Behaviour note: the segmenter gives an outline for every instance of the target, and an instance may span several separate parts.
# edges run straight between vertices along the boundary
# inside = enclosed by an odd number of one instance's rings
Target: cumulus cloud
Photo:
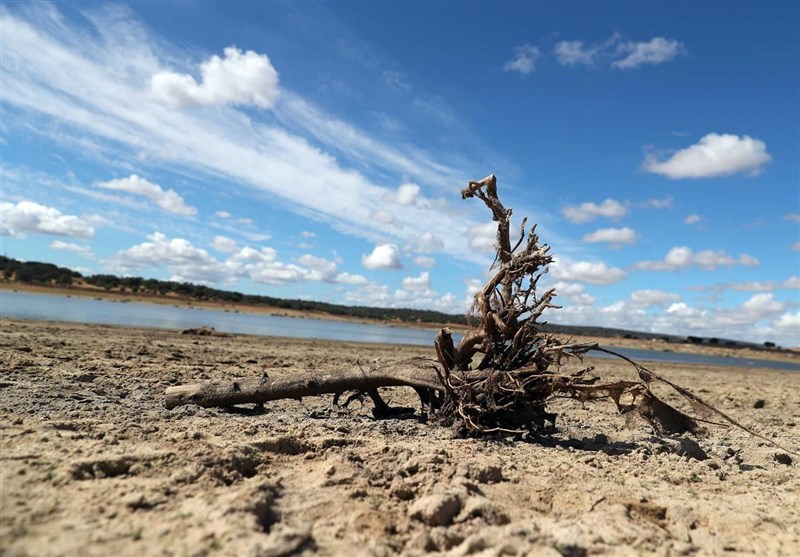
[[[224,58],[214,55],[200,65],[201,83],[197,82],[193,76],[188,74],[163,71],[154,74],[149,84],[154,97],[174,107],[182,107],[188,105],[215,106],[227,105],[254,106],[265,109],[273,107],[279,95],[278,74],[266,54],[260,54],[249,50],[244,52],[236,47],[224,48]]]
[[[619,45],[618,51],[626,54],[624,58],[612,62],[612,67],[620,69],[633,69],[643,65],[657,65],[671,60],[686,51],[684,45],[676,40],[666,39],[662,37],[656,37],[647,42],[626,42]]]
[[[796,213],[790,213],[785,215],[784,219],[787,220],[797,223],[800,223],[800,214]]]
[[[392,244],[377,244],[370,254],[362,256],[362,265],[367,268],[372,270],[383,269],[400,269],[403,267],[399,251],[396,245]]]
[[[775,299],[773,293],[759,293],[750,298],[741,305],[741,309],[745,311],[752,319],[757,320],[782,312],[785,308],[785,303],[779,301]]]
[[[527,75],[534,71],[537,62],[541,56],[541,54],[538,48],[529,44],[515,47],[515,57],[505,63],[504,68],[505,71],[514,71],[523,75]]]
[[[412,291],[424,291],[430,289],[431,283],[429,273],[426,271],[421,273],[418,277],[404,277],[402,280],[402,284],[404,289]]]
[[[788,312],[781,315],[773,324],[774,327],[780,330],[792,333],[797,341],[800,336],[800,312],[792,313]]]
[[[697,223],[701,221],[702,219],[698,214],[694,213],[689,215],[684,219],[684,224],[688,225],[692,225]]]
[[[474,226],[468,229],[467,235],[469,246],[477,252],[495,252],[494,246],[496,242],[497,232],[497,224],[493,222],[489,222],[484,224]]]
[[[215,214],[218,217],[223,219],[227,219],[231,217],[231,213],[227,211],[216,211]]]
[[[220,252],[227,253],[232,253],[237,251],[237,242],[227,237],[221,236],[214,236],[211,246],[216,250]]]
[[[629,297],[630,304],[635,307],[647,308],[657,306],[662,306],[668,303],[675,303],[680,302],[681,296],[677,294],[656,290],[638,290],[631,293]]]
[[[588,202],[575,206],[567,206],[562,209],[562,214],[572,223],[579,224],[591,221],[598,217],[605,217],[610,219],[617,220],[625,216],[628,211],[627,205],[613,199],[608,198],[598,205],[592,202]]]
[[[596,297],[593,296],[587,293],[585,287],[581,284],[559,281],[553,285],[553,286],[558,297],[566,298],[574,306],[590,306],[596,302]]]
[[[296,263],[287,263],[279,260],[277,251],[270,247],[254,248],[250,246],[237,247],[235,242],[220,236],[215,238],[215,248],[227,254],[227,259],[218,259],[184,238],[169,238],[160,231],[146,237],[148,241],[118,252],[107,263],[112,270],[128,274],[146,269],[166,269],[171,275],[171,280],[210,284],[219,283],[229,283],[239,278],[247,278],[255,282],[276,285],[305,281],[360,285],[368,282],[364,276],[339,271],[335,262],[309,254],[298,257]]]
[[[186,216],[190,216],[197,213],[197,209],[186,204],[182,197],[172,189],[164,190],[160,185],[153,183],[134,174],[126,178],[116,179],[105,182],[98,182],[96,185],[101,188],[116,191],[120,191],[142,196],[147,198],[154,202],[157,206],[169,212]]]
[[[574,282],[583,282],[598,285],[609,285],[619,282],[624,279],[627,275],[622,269],[615,267],[610,267],[602,262],[579,261],[557,260],[550,267],[550,274],[558,280]]]
[[[71,215],[64,215],[57,209],[28,201],[21,201],[16,204],[6,202],[0,203],[0,235],[19,237],[24,237],[25,233],[30,233],[87,238],[93,237],[95,233],[94,226],[86,219]]]
[[[419,185],[412,183],[401,184],[395,191],[389,191],[383,196],[385,200],[399,205],[408,206],[413,206],[417,203],[417,199],[420,193],[420,189]]]
[[[49,245],[52,249],[71,252],[87,259],[94,259],[94,254],[89,246],[86,246],[68,242],[64,242],[59,240],[55,240]]]
[[[608,228],[600,229],[594,232],[587,234],[583,237],[583,241],[589,243],[596,243],[605,242],[612,245],[633,244],[637,241],[638,237],[637,233],[632,229],[628,227],[622,228]]]
[[[411,237],[406,247],[407,250],[416,253],[429,253],[443,250],[444,246],[444,243],[441,238],[429,232],[426,232],[421,234]]]
[[[696,144],[676,152],[670,157],[663,161],[654,155],[648,155],[643,164],[644,169],[652,173],[663,175],[673,179],[719,177],[738,173],[757,174],[773,159],[767,151],[765,142],[750,137],[725,134],[709,133]]]
[[[724,266],[732,266],[736,264],[747,266],[756,266],[760,264],[756,258],[748,254],[741,254],[737,259],[722,250],[705,250],[697,252],[686,246],[678,246],[670,249],[662,261],[643,261],[636,264],[635,268],[643,270],[660,271],[676,271],[691,267],[698,267],[704,270],[712,270]]]

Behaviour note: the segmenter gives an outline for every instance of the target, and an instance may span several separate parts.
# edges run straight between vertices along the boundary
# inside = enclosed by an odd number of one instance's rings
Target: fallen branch
[[[414,387],[427,413],[442,423],[454,425],[466,434],[541,432],[557,417],[546,410],[547,403],[554,398],[571,398],[582,402],[611,399],[621,413],[638,415],[652,425],[657,432],[666,434],[701,431],[696,420],[656,397],[651,390],[651,384],[660,382],[672,388],[703,416],[714,415],[778,447],[775,442],[747,428],[685,389],[656,374],[623,355],[593,343],[568,343],[542,331],[539,319],[548,308],[559,308],[553,303],[556,293],[552,288],[538,296],[537,284],[553,260],[549,246],[540,244],[534,227],[526,231],[526,219],[521,222],[518,241],[510,243],[512,209],[504,207],[497,196],[497,177],[490,175],[481,180],[471,181],[461,193],[463,199],[478,198],[489,208],[497,225],[496,257],[491,269],[495,273],[476,295],[468,316],[469,327],[457,347],[448,329],[442,329],[433,341],[436,359],[419,358],[365,368],[358,366],[344,371],[308,373],[296,377],[268,378],[245,382],[204,383],[171,387],[166,390],[166,406],[171,409],[188,403],[206,407],[256,403],[329,394],[338,396],[347,391],[370,395],[375,405],[374,415],[384,417],[411,410],[390,408],[379,396],[379,387]],[[611,354],[631,364],[636,372],[636,379],[605,383],[591,374],[591,366],[570,374],[561,373],[567,360],[584,356],[593,351]]]

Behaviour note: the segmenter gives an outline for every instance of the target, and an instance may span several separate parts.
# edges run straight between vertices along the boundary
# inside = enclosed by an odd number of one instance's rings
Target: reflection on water
[[[290,337],[391,344],[406,344],[432,347],[435,331],[430,330],[326,320],[294,318],[152,304],[128,303],[17,292],[2,290],[0,294],[0,316],[4,318],[17,318],[174,329],[210,326],[221,332]],[[763,367],[795,371],[800,371],[800,364],[785,362],[722,357],[628,348],[613,348],[631,359],[740,367]],[[461,335],[454,335],[454,339],[457,343]]]

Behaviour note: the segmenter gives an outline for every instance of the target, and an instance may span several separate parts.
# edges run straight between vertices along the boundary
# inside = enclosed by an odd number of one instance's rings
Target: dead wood
[[[526,231],[526,218],[521,221],[518,238],[512,245],[511,228],[512,209],[504,207],[497,195],[497,177],[491,175],[472,182],[460,193],[463,199],[478,198],[488,207],[497,226],[493,275],[475,296],[468,318],[468,329],[456,347],[449,329],[442,329],[433,341],[436,359],[420,358],[366,368],[360,366],[336,372],[308,373],[296,377],[268,378],[245,382],[206,383],[169,387],[166,392],[167,409],[190,403],[205,406],[229,406],[334,393],[337,397],[347,391],[370,395],[375,405],[374,415],[383,418],[408,409],[392,409],[379,397],[378,388],[405,386],[415,388],[427,413],[442,423],[453,425],[464,434],[543,432],[555,424],[556,415],[547,411],[547,403],[555,398],[569,398],[584,402],[606,399],[613,401],[620,413],[645,419],[659,433],[701,432],[698,421],[706,421],[684,413],[656,397],[649,386],[661,382],[676,391],[700,416],[716,416],[724,422],[742,429],[776,446],[772,441],[742,425],[688,391],[622,355],[593,343],[569,343],[543,332],[540,318],[547,309],[559,307],[553,303],[557,292],[552,287],[539,294],[536,287],[553,259],[548,245],[540,243],[534,227]],[[591,351],[610,353],[631,365],[636,374],[631,380],[603,382],[587,367],[568,374],[564,370],[568,360],[581,359]]]

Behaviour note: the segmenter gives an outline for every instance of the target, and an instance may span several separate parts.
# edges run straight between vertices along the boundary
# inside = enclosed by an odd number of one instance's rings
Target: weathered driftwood
[[[542,331],[539,319],[547,308],[558,308],[553,302],[555,290],[551,288],[540,295],[536,291],[538,282],[553,259],[546,244],[540,245],[534,227],[526,231],[526,219],[522,219],[517,242],[511,243],[511,209],[505,207],[498,198],[496,176],[491,175],[472,182],[460,193],[463,199],[478,198],[489,208],[497,225],[496,257],[491,269],[495,273],[476,295],[468,316],[469,328],[456,347],[449,330],[444,328],[433,341],[436,359],[418,358],[364,369],[359,366],[340,372],[307,372],[299,376],[272,379],[266,376],[256,381],[234,381],[169,387],[166,392],[166,407],[172,408],[185,404],[205,406],[229,406],[334,393],[337,397],[347,391],[370,395],[375,405],[374,415],[382,417],[411,409],[392,409],[381,398],[377,390],[382,387],[407,386],[416,389],[424,408],[441,422],[453,424],[467,434],[536,432],[555,422],[555,415],[547,412],[546,403],[556,397],[571,398],[580,401],[611,399],[621,413],[640,416],[661,433],[677,433],[700,430],[696,420],[656,397],[651,390],[651,383],[662,383],[672,388],[702,417],[714,416],[743,429],[774,445],[773,441],[745,427],[688,391],[622,355],[601,347],[597,343],[571,344]],[[637,374],[634,379],[604,383],[587,367],[568,374],[564,367],[570,358],[579,359],[593,351],[610,353],[631,364]]]
[[[171,409],[181,405],[193,404],[205,407],[224,406],[251,403],[260,403],[283,399],[295,399],[326,394],[338,394],[348,391],[367,391],[381,387],[406,386],[422,390],[443,390],[443,385],[439,379],[441,372],[437,370],[437,361],[427,358],[415,358],[382,366],[364,368],[359,366],[345,371],[325,372],[278,378],[263,377],[256,381],[211,382],[169,387],[166,391],[166,407]]]

